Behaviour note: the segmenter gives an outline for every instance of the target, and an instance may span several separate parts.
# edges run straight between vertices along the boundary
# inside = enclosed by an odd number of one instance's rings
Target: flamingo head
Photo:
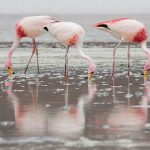
[[[96,65],[93,63],[89,65],[88,72],[88,79],[92,79],[92,78],[96,71]]]
[[[9,74],[10,75],[14,74],[14,70],[13,69],[11,60],[7,60],[5,63],[5,67],[7,70]]]
[[[144,66],[144,77],[147,77],[149,72],[150,72],[150,60],[147,60]]]

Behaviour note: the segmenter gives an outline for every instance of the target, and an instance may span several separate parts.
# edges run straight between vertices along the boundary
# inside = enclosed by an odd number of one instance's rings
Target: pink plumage
[[[20,26],[18,22],[16,25],[16,35],[20,38],[26,37],[26,35],[24,29],[21,25]]]
[[[139,30],[136,34],[133,39],[133,42],[140,43],[143,41],[147,40],[148,38],[148,34],[146,29],[144,28],[143,28]]]
[[[102,22],[96,24],[95,27],[97,27],[98,25],[105,24],[109,24],[107,23],[112,24],[117,23],[124,20],[128,20],[130,18],[117,18],[119,19],[110,20]]]
[[[69,42],[68,40],[69,45],[74,45],[78,42],[79,38],[78,34],[74,34],[69,40]]]
[[[113,69],[112,73],[114,76],[115,60],[115,53],[117,48],[118,48],[122,41],[124,41],[130,43],[137,43],[141,45],[141,47],[144,51],[148,57],[148,60],[145,65],[144,69],[146,70],[150,70],[150,52],[147,48],[146,45],[148,38],[147,28],[146,28],[144,24],[139,21],[135,20],[136,19],[124,18],[117,18],[119,19],[115,19],[101,22],[96,24],[95,27],[98,29],[104,30],[104,31],[108,32],[115,37],[120,40],[119,42],[113,50]],[[128,47],[128,67],[130,66],[129,63],[130,54],[129,49],[130,51],[129,45]],[[129,73],[129,68],[128,70],[128,75]]]

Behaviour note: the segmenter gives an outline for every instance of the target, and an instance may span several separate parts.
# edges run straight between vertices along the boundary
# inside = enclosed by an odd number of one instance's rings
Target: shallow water
[[[69,70],[68,81],[66,82],[63,75],[64,63],[64,49],[56,48],[43,48],[39,46],[40,52],[39,56],[40,68],[40,74],[37,74],[36,63],[35,65],[36,59],[34,58],[26,76],[22,73],[24,69],[31,52],[30,48],[21,48],[16,51],[13,58],[15,73],[16,73],[13,77],[8,77],[3,65],[7,52],[7,48],[1,49],[0,64],[1,71],[0,80],[0,148],[4,150],[17,150],[21,149],[36,150],[44,149],[59,150],[75,150],[79,149],[94,150],[107,150],[142,149],[148,150],[150,147],[149,141],[150,137],[150,120],[149,116],[150,88],[150,82],[141,75],[146,57],[139,48],[132,48],[131,68],[130,77],[127,76],[127,65],[126,48],[119,48],[116,56],[116,73],[113,81],[111,74],[112,58],[112,48],[83,48],[84,52],[92,57],[97,64],[97,72],[92,81],[88,81],[85,79],[87,71],[86,61],[79,57],[78,52],[74,49],[70,50],[69,57]]]

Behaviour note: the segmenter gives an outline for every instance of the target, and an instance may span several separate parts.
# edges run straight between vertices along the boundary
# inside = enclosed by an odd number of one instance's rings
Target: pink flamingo
[[[144,74],[148,74],[147,73],[150,69],[150,52],[147,48],[146,43],[147,45],[148,35],[147,30],[144,24],[136,20],[128,18],[118,18],[120,19],[111,20],[103,22],[98,23],[94,26],[98,29],[101,29],[106,31],[110,33],[112,35],[118,39],[119,39],[119,43],[117,44],[113,50],[113,67],[112,74],[114,77],[115,69],[115,57],[116,49],[118,48],[122,41],[128,42],[128,74],[129,76],[130,62],[129,64],[130,56],[130,43],[137,43],[141,45],[141,47],[147,55],[148,59],[144,67]]]
[[[5,66],[8,70],[9,74],[13,74],[14,73],[12,65],[12,60],[11,60],[13,52],[14,52],[19,45],[20,40],[24,37],[28,37],[32,38],[33,46],[32,54],[25,69],[25,74],[26,74],[28,67],[35,52],[36,52],[37,61],[38,73],[39,73],[38,53],[38,50],[36,45],[35,38],[47,32],[44,31],[50,31],[50,32],[56,39],[67,47],[65,58],[65,77],[67,74],[67,67],[69,46],[75,46],[78,48],[81,55],[81,56],[87,60],[89,65],[88,72],[91,78],[96,69],[96,66],[91,58],[83,53],[81,50],[81,48],[83,44],[83,40],[85,33],[83,28],[79,25],[74,23],[68,22],[62,22],[54,19],[48,16],[29,16],[31,17],[26,17],[19,21],[16,25],[16,37],[13,44],[8,53],[8,55],[7,59],[5,63]]]

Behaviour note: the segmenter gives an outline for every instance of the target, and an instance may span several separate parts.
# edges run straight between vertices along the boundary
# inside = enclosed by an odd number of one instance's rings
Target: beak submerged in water
[[[91,80],[93,78],[94,72],[90,72],[92,73],[88,73],[88,80]]]
[[[13,68],[8,67],[8,71],[9,75],[15,74],[14,73],[14,72]]]

